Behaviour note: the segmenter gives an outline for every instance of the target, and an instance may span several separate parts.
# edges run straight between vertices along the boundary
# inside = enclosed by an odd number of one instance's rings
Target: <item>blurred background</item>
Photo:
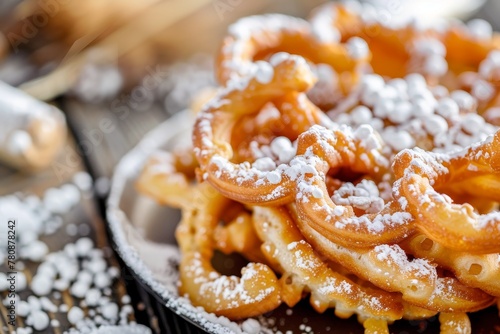
[[[10,86],[0,85],[0,197],[0,217],[5,217],[2,205],[9,194],[33,194],[44,202],[52,189],[71,183],[78,186],[82,198],[74,209],[50,213],[61,218],[60,226],[46,233],[40,233],[40,239],[47,247],[46,252],[55,252],[85,237],[91,238],[98,249],[102,249],[109,267],[117,266],[119,260],[113,256],[106,238],[103,212],[113,170],[120,158],[140,141],[146,133],[175,113],[188,107],[199,90],[216,86],[213,73],[214,58],[229,25],[242,16],[274,12],[304,17],[324,0],[59,0],[1,0],[0,5],[0,80]],[[444,16],[463,20],[482,18],[490,22],[495,30],[500,30],[500,0],[365,0],[375,6],[384,7],[396,17],[415,15],[430,21]],[[134,285],[134,279],[123,267],[108,298],[122,307],[128,304],[123,297],[131,295],[135,314],[127,316],[153,328],[155,324]],[[66,316],[50,314],[52,320],[57,319],[60,327],[48,326],[42,333],[60,333],[72,326]],[[23,268],[30,286],[39,262],[28,259]],[[3,317],[0,327],[0,334],[12,332]],[[68,295],[73,305],[81,305],[81,297]],[[20,296],[25,299],[34,294],[28,287]],[[51,295],[52,302],[61,304],[55,295]],[[88,304],[81,307],[89,314]],[[38,120],[40,115],[51,121]],[[6,314],[0,305],[0,314]],[[7,270],[1,265],[0,272]]]
[[[306,18],[311,9],[325,1],[317,0],[306,1],[234,0],[145,0],[141,1],[125,0],[92,0],[81,2],[66,0],[5,0],[0,4],[1,18],[1,31],[0,56],[3,62],[1,79],[16,86],[24,84],[22,88],[37,96],[49,99],[68,92],[75,86],[75,79],[87,73],[81,69],[87,64],[98,66],[108,65],[117,67],[122,77],[121,89],[129,89],[148,73],[148,66],[168,63],[185,59],[195,53],[215,54],[228,25],[240,17],[260,13],[277,12]],[[438,17],[456,17],[462,19],[478,16],[490,21],[495,29],[499,23],[494,18],[499,6],[498,1],[474,0],[411,1],[407,0],[364,0],[379,7],[384,7],[395,16],[415,15],[425,20],[432,20]],[[51,74],[52,80],[44,80],[45,87],[27,81]],[[54,72],[66,68],[65,79],[57,82]],[[111,94],[109,86],[106,93]]]
[[[170,115],[188,106],[194,92],[206,86],[215,85],[212,72],[213,58],[229,25],[240,17],[274,11],[306,18],[311,9],[324,2],[320,0],[303,1],[239,0],[94,0],[80,1],[58,0],[5,0],[0,3],[0,80],[17,87],[39,100],[50,102],[64,100],[64,111],[73,130],[73,135],[86,152],[98,174],[109,177],[116,161],[151,128]],[[500,8],[499,1],[471,0],[412,1],[408,0],[364,0],[376,6],[383,7],[394,17],[416,16],[427,22],[440,17],[453,17],[465,20],[476,17],[484,18],[498,30],[500,22],[496,14]],[[108,124],[115,130],[97,134],[94,130],[99,127],[99,122]],[[92,143],[82,133],[90,131],[100,138]]]

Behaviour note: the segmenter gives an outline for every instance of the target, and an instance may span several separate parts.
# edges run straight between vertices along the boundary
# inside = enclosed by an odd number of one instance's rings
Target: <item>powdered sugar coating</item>
[[[368,213],[376,213],[381,211],[384,205],[384,201],[380,196],[377,186],[373,181],[363,179],[361,182],[355,185],[349,182],[345,183],[333,193],[332,198],[333,202],[338,205],[348,205],[363,210]]]
[[[416,67],[412,69],[434,77],[439,77],[445,74],[448,69],[448,64],[445,58],[446,54],[446,49],[442,42],[437,39],[431,38],[422,38],[414,42],[413,51],[416,55],[415,64]]]
[[[420,277],[426,277],[433,274],[435,276],[437,276],[436,272],[436,268],[427,260],[423,259],[414,259],[411,261],[409,261],[407,255],[400,246],[396,245],[379,245],[374,248],[374,252],[376,253],[376,256],[379,261],[390,261],[396,264],[402,273],[411,272]]]

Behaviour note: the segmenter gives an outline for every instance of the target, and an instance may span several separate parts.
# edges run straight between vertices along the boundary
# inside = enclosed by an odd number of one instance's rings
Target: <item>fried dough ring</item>
[[[262,243],[255,230],[251,214],[245,211],[242,211],[233,219],[225,225],[220,225],[215,228],[214,233],[214,240],[216,244],[216,248],[226,254],[236,252],[242,255],[250,261],[255,262],[266,263],[266,260],[261,250]]]
[[[471,147],[452,157],[428,153],[418,149],[403,151],[395,157],[394,162],[395,173],[399,179],[395,184],[394,196],[399,199],[403,198],[407,201],[408,209],[414,216],[420,218],[415,220],[415,225],[431,239],[448,248],[455,250],[486,254],[500,252],[500,219],[497,212],[485,214],[476,214],[471,204],[453,204],[450,199],[435,190],[450,184],[457,179],[467,186],[464,181],[472,177],[480,177],[485,175],[498,177],[500,157],[500,130],[490,139],[480,144]],[[462,191],[477,194],[477,189],[467,187]],[[492,197],[497,197],[497,190]],[[481,194],[487,198],[489,194]],[[471,164],[475,168],[468,168]]]
[[[467,71],[477,71],[481,62],[486,58],[491,51],[500,49],[500,34],[496,33],[490,38],[484,39],[476,37],[464,30],[463,26],[457,25],[453,25],[446,30],[442,39],[447,51],[446,59],[449,63],[451,69],[458,74]]]
[[[253,207],[253,218],[256,230],[263,241],[262,249],[267,257],[274,261],[279,263],[283,271],[290,282],[286,284],[298,285],[300,290],[306,289],[311,291],[310,302],[315,310],[322,313],[329,307],[335,307],[336,315],[343,318],[348,317],[355,313],[362,318],[374,318],[392,321],[402,318],[403,308],[398,295],[386,292],[382,290],[361,286],[326,265],[303,238],[284,207]],[[288,300],[284,296],[282,300]]]
[[[334,204],[328,194],[323,174],[315,173],[310,176],[306,176],[298,182],[296,200],[298,214],[303,221],[334,242],[348,247],[354,245],[364,247],[391,242],[397,242],[407,236],[408,227],[412,217],[401,209],[400,204],[395,201],[388,202],[383,208],[381,212],[357,216],[351,206],[343,206]],[[345,167],[369,175],[384,174],[385,161],[377,150],[366,147],[373,140],[366,140],[370,135],[370,128],[362,127],[353,134],[347,127],[341,131],[329,131],[314,127],[300,136],[297,153],[306,156],[311,153],[328,162],[328,167],[335,168]],[[322,165],[315,165],[316,169],[321,171]]]
[[[300,134],[307,130],[312,126],[316,124],[321,124],[325,126],[332,126],[331,120],[312,103],[307,97],[305,93],[294,92],[290,92],[270,103],[266,104],[256,115],[251,114],[242,117],[235,123],[231,139],[231,145],[234,149],[234,155],[232,160],[235,162],[252,161],[256,161],[256,157],[252,149],[252,144],[259,143],[259,144],[270,145],[275,138],[280,137],[286,137],[292,142],[296,140]]]
[[[315,38],[307,21],[301,19],[279,14],[266,14],[268,15],[253,16],[244,18],[229,27],[229,35],[225,38],[216,62],[216,74],[219,82],[225,86],[229,80],[239,77],[244,77],[253,73],[256,69],[255,62],[276,53],[283,52],[300,55],[312,62],[317,64],[322,63],[329,65],[338,72],[342,73],[340,87],[345,92],[349,91],[350,87],[357,82],[361,65],[367,62],[369,58],[369,53],[361,57],[353,57],[346,46],[339,43],[325,43]]]
[[[217,192],[207,183],[197,185],[196,192],[191,195],[191,199],[195,204],[190,208],[184,208],[182,221],[176,231],[176,237],[183,255],[179,266],[180,278],[179,290],[181,294],[187,294],[194,306],[203,306],[206,311],[227,317],[231,319],[242,319],[262,314],[274,309],[281,303],[279,284],[273,271],[266,265],[259,263],[250,263],[241,270],[242,277],[222,275],[213,269],[211,262],[214,246],[212,235],[223,211],[231,202]]]
[[[176,230],[176,236],[182,255],[179,268],[180,278],[179,291],[181,295],[186,294],[195,306],[201,306],[207,311],[233,319],[247,318],[265,313],[274,309],[281,303],[280,296],[280,287],[274,272],[267,266],[261,263],[250,263],[241,270],[242,277],[220,275],[212,266],[211,261],[216,244],[213,238],[213,234],[222,214],[232,202],[218,193],[207,183],[195,185],[189,182],[189,176],[180,171],[182,164],[170,154],[164,155],[160,161],[163,167],[158,169],[158,155],[151,160],[145,167],[137,183],[139,190],[147,194],[151,195],[161,203],[182,209],[182,219]]]
[[[295,220],[299,229],[309,243],[320,253],[332,261],[350,269],[356,275],[387,291],[398,292],[402,293],[403,300],[420,307],[434,311],[470,312],[479,310],[493,303],[493,297],[478,289],[467,287],[453,278],[447,277],[439,277],[436,270],[431,263],[422,259],[416,259],[409,261],[403,250],[397,245],[381,245],[371,249],[358,249],[346,248],[332,242],[299,219]]]
[[[406,239],[401,246],[409,253],[417,257],[431,260],[442,267],[452,271],[455,276],[464,284],[468,286],[478,288],[494,296],[500,296],[500,282],[498,279],[500,276],[500,269],[498,262],[500,258],[500,254],[489,254],[479,255],[462,252],[452,251],[433,241],[421,233]]]
[[[203,111],[196,121],[193,136],[196,153],[204,178],[225,195],[235,200],[249,204],[277,205],[297,201],[300,215],[318,230],[326,231],[331,239],[346,246],[354,242],[358,246],[369,246],[389,242],[397,242],[406,236],[407,224],[411,220],[411,216],[399,210],[399,202],[391,202],[387,204],[381,215],[365,215],[357,218],[352,208],[338,208],[342,210],[339,215],[337,207],[328,196],[324,180],[325,174],[329,169],[346,167],[356,172],[384,175],[388,163],[377,150],[380,144],[370,127],[362,127],[353,133],[347,128],[336,130],[328,130],[315,125],[299,136],[297,155],[289,164],[283,164],[270,171],[262,171],[252,167],[247,163],[235,164],[230,161],[233,152],[227,141],[238,115],[252,114],[261,109],[263,105],[279,95],[283,85],[288,85],[291,77],[284,75],[291,69],[307,76],[307,68],[301,69],[300,61],[294,56],[276,65],[275,76],[267,86],[263,86],[255,79],[250,79],[248,91],[230,90],[222,94]],[[302,84],[295,83],[298,90],[305,87],[310,80],[304,75]],[[256,93],[254,99],[249,99],[246,94],[249,90]],[[300,108],[296,111],[303,115],[305,108]],[[331,218],[338,216],[336,223]],[[242,107],[245,101],[249,103]],[[261,100],[260,96],[268,99]]]
[[[160,151],[153,154],[146,163],[136,183],[136,187],[138,191],[154,199],[160,204],[180,208],[186,207],[190,201],[189,196],[193,189],[190,184],[194,174],[195,169],[197,165],[195,157],[184,152],[182,153]]]
[[[361,38],[365,40],[371,53],[370,65],[375,73],[394,78],[400,78],[411,72],[424,72],[421,74],[427,74],[423,67],[426,60],[426,55],[419,55],[414,50],[414,44],[421,39],[434,39],[439,43],[437,33],[429,29],[425,30],[419,29],[410,22],[393,27],[380,20],[364,19],[364,7],[361,3],[357,9],[352,6],[336,3],[327,3],[317,8],[312,14],[309,20],[315,32],[321,36],[337,35],[338,41],[345,41],[354,37]],[[426,76],[432,78],[432,74]]]
[[[202,111],[195,123],[193,134],[193,141],[196,155],[201,167],[202,177],[209,182],[224,195],[241,202],[248,203],[258,203],[263,194],[275,194],[275,198],[270,197],[269,204],[277,204],[289,201],[293,198],[292,180],[285,176],[281,181],[272,183],[267,180],[271,172],[263,172],[251,167],[248,163],[244,164],[233,164],[230,160],[234,152],[229,144],[228,144],[234,124],[242,115],[255,113],[267,103],[276,99],[290,91],[304,91],[313,85],[314,78],[308,66],[302,58],[295,56],[289,56],[288,58],[276,60],[273,79],[267,84],[259,83],[257,78],[250,79],[248,85],[244,90],[234,89],[228,89]]]
[[[409,211],[416,215],[422,215],[417,224],[420,229],[433,240],[438,242],[449,248],[462,251],[466,251],[486,254],[487,253],[500,252],[500,246],[498,243],[500,236],[500,232],[498,226],[500,221],[497,212],[483,215],[479,215],[475,213],[473,208],[468,204],[454,204],[439,193],[434,190],[428,179],[415,175],[401,180],[401,194],[407,198],[409,205]]]

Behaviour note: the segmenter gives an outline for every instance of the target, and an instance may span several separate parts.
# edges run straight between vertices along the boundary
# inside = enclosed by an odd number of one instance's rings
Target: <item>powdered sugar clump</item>
[[[468,92],[457,90],[438,98],[434,90],[428,88],[423,77],[418,74],[412,74],[403,79],[393,79],[386,82],[378,75],[366,75],[356,90],[351,93],[352,106],[339,106],[328,113],[335,121],[356,127],[366,123],[370,124],[375,130],[379,131],[381,136],[391,149],[392,155],[406,148],[421,147],[425,149],[440,152],[450,152],[473,144],[484,139],[496,131],[496,127],[486,122],[483,117],[473,112],[476,106],[476,100]],[[391,155],[389,150],[384,154]]]
[[[327,4],[317,8],[314,16],[311,21],[313,35],[319,42],[324,43],[336,43],[340,42],[341,38],[340,32],[335,28],[334,28],[332,23],[335,19],[337,15],[336,10],[331,4]]]
[[[382,210],[384,203],[383,199],[381,198],[376,184],[372,181],[364,179],[361,182],[355,185],[349,182],[345,183],[333,193],[332,198],[333,202],[338,205],[348,205],[363,210],[368,213],[376,213]]]

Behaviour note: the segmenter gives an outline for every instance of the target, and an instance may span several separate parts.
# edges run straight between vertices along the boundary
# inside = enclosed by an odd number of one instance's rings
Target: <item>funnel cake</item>
[[[236,320],[264,314],[284,303],[291,307],[307,296],[313,309],[320,313],[331,307],[340,319],[355,315],[368,333],[388,333],[393,321],[426,319],[438,314],[442,333],[472,333],[468,314],[496,304],[500,295],[499,171],[500,133],[496,125],[497,84],[500,79],[498,38],[482,20],[465,25],[454,22],[424,27],[415,22],[392,21],[372,7],[351,1],[324,5],[313,12],[308,21],[277,14],[247,17],[232,25],[217,58],[216,74],[221,86],[214,98],[202,107],[193,126],[193,146],[182,160],[179,151],[152,156],[138,181],[138,189],[164,204],[181,208],[183,217],[176,234],[183,257],[180,268],[180,292],[207,311]],[[239,277],[221,275],[210,265],[215,249],[226,254],[238,253],[249,261]]]

